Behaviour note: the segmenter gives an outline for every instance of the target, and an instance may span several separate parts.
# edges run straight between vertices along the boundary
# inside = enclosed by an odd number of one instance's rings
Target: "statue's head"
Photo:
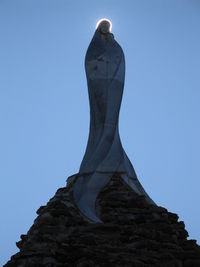
[[[103,34],[105,34],[110,33],[112,28],[112,24],[110,20],[104,18],[102,19],[97,22],[96,29],[98,30]]]

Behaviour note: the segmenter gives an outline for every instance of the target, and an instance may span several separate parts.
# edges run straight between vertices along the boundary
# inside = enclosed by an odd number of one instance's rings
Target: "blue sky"
[[[124,50],[126,61],[126,75],[125,88],[120,115],[120,132],[123,145],[143,186],[156,203],[179,215],[180,219],[184,221],[191,238],[197,239],[200,244],[200,212],[199,208],[200,198],[200,164],[199,160],[200,150],[200,126],[199,122],[200,106],[200,33],[200,1],[196,0],[104,0],[98,1],[78,0],[0,0],[0,123],[1,127],[0,136],[0,209],[1,213],[0,228],[0,264],[5,263],[13,253],[17,251],[15,243],[31,226],[36,216],[36,210],[50,199],[59,187],[65,186],[66,178],[78,171],[86,147],[89,128],[89,105],[84,67],[85,53],[94,32],[96,22],[103,17],[109,18],[113,24],[113,34]]]

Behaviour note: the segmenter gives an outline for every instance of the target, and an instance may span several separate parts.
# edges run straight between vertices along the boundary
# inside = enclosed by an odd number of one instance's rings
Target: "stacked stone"
[[[37,213],[39,215],[26,235],[21,235],[21,240],[17,244],[21,252],[14,255],[4,267],[60,267],[104,267],[154,267],[200,267],[200,249],[195,240],[187,240],[188,235],[183,222],[178,222],[178,217],[176,214],[169,212],[164,208],[148,204],[144,197],[136,195],[126,184],[116,172],[111,179],[109,183],[99,195],[96,204],[97,212],[103,223],[99,223],[95,224],[90,222],[80,214],[73,201],[73,182],[69,183],[67,187],[59,189],[51,200],[44,206],[40,207]]]

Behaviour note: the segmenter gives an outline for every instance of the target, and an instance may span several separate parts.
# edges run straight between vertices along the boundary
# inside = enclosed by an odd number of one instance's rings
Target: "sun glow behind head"
[[[96,29],[97,29],[102,21],[107,21],[110,25],[109,30],[111,33],[112,27],[112,23],[109,19],[103,18],[99,20],[96,25]]]

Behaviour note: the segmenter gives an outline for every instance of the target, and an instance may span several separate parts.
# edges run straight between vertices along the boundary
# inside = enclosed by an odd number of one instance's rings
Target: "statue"
[[[117,172],[120,173],[121,178],[139,195],[144,195],[149,203],[154,204],[154,203],[145,191],[137,178],[135,171],[123,148],[120,140],[118,123],[120,107],[123,93],[125,74],[125,60],[123,51],[119,44],[115,41],[114,36],[111,32],[111,22],[103,18],[98,25],[94,35],[86,53],[85,64],[90,105],[90,129],[88,142],[85,154],[80,167],[79,173],[75,176],[74,193],[74,200],[81,213],[91,221],[96,222],[101,222],[95,211],[95,203],[98,195],[103,188],[109,181],[112,175]]]

